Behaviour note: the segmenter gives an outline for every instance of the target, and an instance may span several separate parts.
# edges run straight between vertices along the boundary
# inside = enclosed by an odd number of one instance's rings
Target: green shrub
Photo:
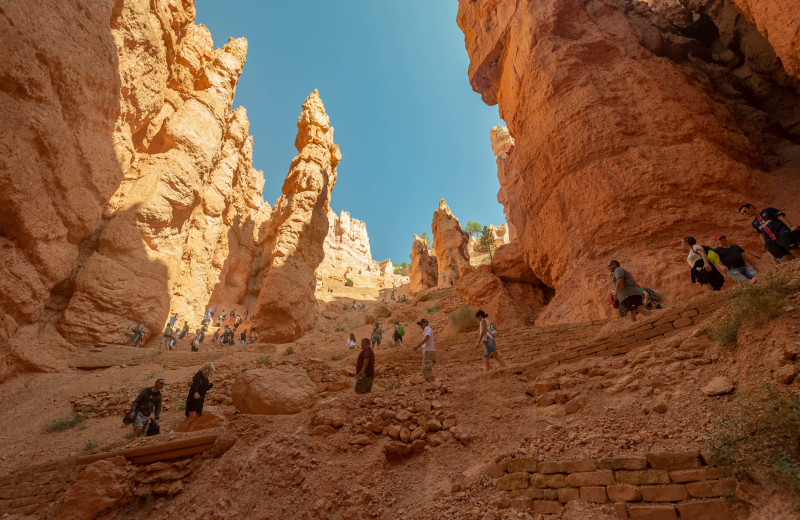
[[[426,307],[426,311],[430,314],[436,313],[439,309],[440,307],[438,303],[430,307]]]
[[[336,332],[344,332],[346,330],[345,327],[340,326],[335,329]]]
[[[131,439],[133,436],[133,431],[128,431],[124,436],[125,439]]]
[[[77,427],[83,424],[85,420],[84,417],[73,412],[66,417],[51,421],[45,425],[44,432],[47,433],[61,431]]]
[[[738,332],[742,325],[750,325],[761,326],[780,315],[788,297],[796,292],[800,286],[797,281],[774,276],[760,279],[758,283],[737,289],[736,293],[728,303],[727,306],[730,311],[730,319],[720,324],[715,328],[708,331],[711,338],[726,347],[734,346],[738,337]]]
[[[395,379],[385,384],[378,392],[385,392],[394,390],[399,389],[403,387],[402,381],[398,378]]]
[[[454,329],[460,332],[467,332],[477,330],[479,326],[479,323],[475,316],[475,310],[468,306],[462,305],[455,311],[449,315],[449,320]]]
[[[386,344],[387,347],[390,348],[394,348],[395,345],[393,341],[387,341]]]
[[[332,355],[331,359],[334,361],[337,361],[342,359],[346,356],[337,354],[336,355]]]
[[[83,449],[84,451],[88,451],[97,447],[98,443],[92,440],[85,440],[84,448]]]
[[[352,279],[347,278],[345,282],[345,286],[349,287],[353,287],[354,285],[354,283]]]
[[[257,366],[260,366],[265,364],[269,362],[269,357],[265,356],[259,356],[257,359]]]
[[[288,347],[283,353],[284,356],[293,355],[295,352],[292,347]]]
[[[734,402],[734,410],[727,416],[720,416],[712,427],[712,436],[708,443],[708,454],[713,463],[728,468],[736,478],[741,478],[754,469],[766,470],[768,477],[781,489],[800,496],[800,449],[798,445],[798,433],[800,429],[800,395],[768,384],[763,384],[755,389],[738,395]]]

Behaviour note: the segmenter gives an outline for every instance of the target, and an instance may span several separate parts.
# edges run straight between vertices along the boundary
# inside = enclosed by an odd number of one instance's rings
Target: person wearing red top
[[[374,369],[375,357],[373,349],[371,348],[369,339],[365,338],[361,340],[361,351],[357,359],[356,372],[356,379],[355,392],[362,394],[371,392],[374,376]]]

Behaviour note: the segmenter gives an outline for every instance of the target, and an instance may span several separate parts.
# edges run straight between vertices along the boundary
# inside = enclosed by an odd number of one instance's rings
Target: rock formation
[[[458,220],[453,214],[444,199],[440,199],[438,210],[434,212],[432,221],[433,243],[437,258],[438,280],[438,287],[448,287],[460,277],[474,270],[469,261],[469,235],[463,231]]]
[[[286,415],[298,413],[310,407],[315,403],[317,398],[316,387],[304,369],[288,365],[284,365],[269,369],[253,369],[240,374],[231,388],[231,400],[238,411],[247,414],[274,415]]]
[[[490,137],[492,152],[496,157],[497,173],[498,179],[505,179],[504,168],[507,156],[513,147],[515,143],[508,130],[505,126],[497,125],[490,129]],[[507,202],[507,198],[506,193],[503,187],[505,183],[501,180],[501,186],[498,192],[497,197],[498,202],[503,206],[507,224],[509,241],[515,239],[517,235],[509,213],[512,207]]]
[[[239,302],[245,295],[261,224],[269,214],[269,206],[262,201],[263,175],[252,168],[252,141],[244,109],[231,110],[235,87],[245,62],[246,40],[234,39],[216,50],[206,27],[194,25],[194,3],[157,0],[153,2],[119,1],[86,8],[78,3],[45,1],[25,6],[20,3],[4,7],[2,26],[4,80],[0,84],[3,100],[3,168],[15,174],[3,176],[2,256],[7,270],[2,279],[0,333],[12,338],[2,342],[5,364],[0,379],[29,364],[27,360],[48,358],[36,352],[39,335],[48,336],[48,354],[58,342],[58,331],[72,343],[119,342],[135,323],[145,323],[151,331],[160,330],[171,310],[196,323],[209,299]]]
[[[637,280],[675,299],[698,292],[689,282],[679,237],[693,234],[702,242],[712,241],[715,230],[723,230],[748,247],[758,247],[758,239],[736,212],[740,200],[769,201],[759,170],[780,159],[770,156],[796,134],[794,120],[796,92],[791,81],[781,87],[779,78],[745,65],[770,59],[757,56],[763,45],[726,46],[710,27],[677,26],[643,2],[555,0],[523,3],[512,0],[460,0],[458,18],[470,59],[469,81],[487,104],[497,104],[515,142],[502,163],[498,153],[499,197],[516,232],[524,258],[538,278],[555,290],[555,296],[541,317],[540,322],[571,321],[608,315],[607,297],[609,283],[605,265],[611,257],[617,258],[637,276]],[[763,93],[769,91],[782,102],[771,105]],[[750,84],[761,84],[755,97]]]
[[[507,225],[504,224],[499,226],[489,225],[487,227],[493,238],[492,252],[501,246],[509,243],[509,233]],[[481,244],[481,237],[470,237],[469,242],[469,251],[471,256],[483,255],[488,253],[488,247]]]
[[[260,337],[269,342],[289,342],[299,337],[316,324],[318,312],[314,294],[316,281],[314,273],[324,258],[323,244],[329,228],[328,216],[331,192],[336,181],[336,167],[341,158],[338,146],[333,143],[333,129],[317,91],[315,89],[305,101],[297,123],[298,131],[295,146],[299,154],[293,159],[280,196],[274,207],[266,229],[266,240],[269,256],[265,264],[263,282],[258,298],[257,313]]]
[[[438,277],[437,258],[430,255],[425,241],[415,234],[412,245],[411,260],[411,264],[409,268],[410,288],[411,292],[414,293],[438,286]]]
[[[379,262],[373,260],[366,225],[363,221],[352,218],[349,212],[342,211],[338,217],[331,209],[328,213],[329,228],[323,244],[324,258],[315,272],[318,279],[332,279],[344,282],[348,278],[354,281],[357,286],[382,287],[390,287],[393,282],[399,282],[401,277],[395,277],[390,259]]]
[[[734,4],[750,23],[755,25],[762,35],[768,39],[776,54],[780,59],[786,72],[800,79],[800,27],[800,3],[796,0],[787,0],[780,2],[772,0],[733,0]]]

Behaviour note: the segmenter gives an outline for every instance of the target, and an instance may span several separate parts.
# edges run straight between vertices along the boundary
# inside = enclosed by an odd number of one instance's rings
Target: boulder
[[[794,366],[790,365],[786,365],[779,368],[775,371],[774,376],[776,381],[780,383],[788,385],[792,383],[795,379],[797,375],[797,371]]]
[[[495,252],[491,261],[491,269],[494,274],[504,282],[512,282],[531,283],[536,284],[540,283],[530,267],[524,259],[519,242],[512,242],[498,248]]]
[[[391,311],[387,305],[382,303],[378,303],[372,310],[372,313],[376,315],[377,317],[382,318],[386,318],[392,315]]]
[[[220,427],[225,425],[228,421],[222,409],[216,406],[204,406],[202,415],[195,420],[190,430],[187,431],[195,431]]]
[[[75,481],[71,483],[62,497],[58,505],[59,511],[56,517],[65,520],[92,520],[96,518],[103,512],[118,504],[127,494],[132,486],[132,481],[128,480],[127,462],[122,456],[111,459],[105,459],[94,462],[85,467],[78,475]]]
[[[234,405],[239,412],[249,414],[274,415],[285,415],[298,413],[312,406],[316,401],[316,388],[305,370],[289,365],[282,365],[268,369],[254,369],[246,371],[237,378],[231,390],[231,394]]]
[[[702,392],[707,396],[714,396],[727,394],[731,392],[735,389],[735,384],[731,379],[726,376],[716,376],[707,384],[702,388]]]

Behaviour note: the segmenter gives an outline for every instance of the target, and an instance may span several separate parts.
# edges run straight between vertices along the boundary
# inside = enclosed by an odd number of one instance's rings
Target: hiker
[[[400,325],[399,321],[396,321],[393,336],[393,340],[396,346],[402,346],[403,342],[403,337],[405,332],[403,327]]]
[[[352,310],[356,310],[357,309],[357,305],[355,300],[354,299],[352,306]]]
[[[378,346],[379,347],[381,343],[382,335],[382,331],[380,327],[380,322],[376,322],[372,332],[372,347]]]
[[[214,318],[213,317],[216,311],[216,306],[212,306],[209,310],[210,313],[210,317]]]
[[[199,332],[199,336],[198,343],[202,343],[204,342],[205,334],[205,328],[201,328]]]
[[[189,330],[188,322],[186,320],[178,336],[178,339],[182,339],[185,337]]]
[[[244,318],[246,319],[248,317],[249,313],[249,308],[246,308],[244,312]]]
[[[229,344],[233,345],[233,335],[232,331],[228,325],[226,325],[222,334],[221,339],[221,343],[224,344]]]
[[[218,328],[214,333],[212,337],[212,342],[218,342],[219,340],[220,332]]]
[[[660,305],[661,295],[648,287],[643,287],[639,286],[638,289],[643,298],[643,303],[642,308],[650,311],[654,309],[660,309],[663,307]],[[628,312],[627,308],[619,305],[612,296],[612,304],[618,311],[619,317],[623,318],[627,316]]]
[[[240,334],[240,344],[242,345],[246,345],[247,343],[247,331],[245,328]]]
[[[755,279],[758,273],[752,266],[754,263],[747,253],[739,246],[729,242],[725,234],[720,233],[714,237],[720,245],[714,249],[720,259],[720,270],[724,272],[731,278],[740,284],[746,283],[750,280]]]
[[[488,316],[484,311],[480,310],[475,314],[476,318],[480,320],[479,333],[479,340],[478,347],[483,346],[484,352],[483,356],[484,362],[484,367],[486,372],[490,372],[490,358],[494,358],[498,362],[501,367],[507,367],[506,362],[501,358],[499,353],[496,348],[496,344],[494,339],[497,334],[496,327],[488,320]]]
[[[138,343],[140,347],[143,342],[143,335],[149,332],[143,324],[138,324],[132,329],[134,334],[130,339],[132,347]]]
[[[174,313],[170,319],[169,322],[169,326],[174,328],[176,321],[177,323],[178,318],[178,314],[176,313]]]
[[[132,404],[129,415],[129,419],[133,421],[134,427],[133,437],[135,438],[147,431],[147,427],[150,421],[150,415],[155,412],[153,419],[157,426],[160,418],[162,407],[162,396],[161,391],[165,384],[165,379],[159,378],[155,382],[152,388],[148,387],[141,390]]]
[[[230,312],[229,319],[231,320],[235,320],[236,316],[235,310],[231,310]]]
[[[350,333],[349,337],[346,343],[347,348],[352,349],[358,348],[357,347],[355,333]]]
[[[255,328],[254,326],[251,330],[251,332],[249,342],[252,343],[258,340],[258,336]]]
[[[355,392],[361,394],[370,393],[374,378],[374,369],[375,357],[374,352],[370,345],[370,340],[364,337],[361,341],[361,351],[357,359],[356,370],[356,377]]]
[[[224,323],[224,322],[226,318],[226,312],[227,311],[223,310],[220,315],[219,320],[220,323]]]
[[[165,343],[167,344],[169,349],[169,343],[171,339],[174,334],[174,332],[170,325],[167,325],[165,328],[161,338],[160,347],[163,347]]]
[[[191,428],[196,419],[202,415],[204,401],[207,391],[213,387],[212,379],[214,374],[215,368],[212,362],[206,362],[198,372],[194,376],[192,380],[189,384],[189,392],[186,401],[185,412],[186,418],[175,428],[174,432],[186,432],[191,431]]]
[[[611,260],[607,266],[611,273],[612,291],[612,301],[616,303],[619,307],[624,307],[626,313],[630,316],[631,321],[635,322],[638,312],[648,316],[651,312],[643,307],[644,300],[642,295],[639,291],[639,287],[631,273],[621,267],[617,260]]]
[[[195,335],[190,339],[191,351],[195,352],[199,351],[199,346],[201,335],[201,330],[197,328]]]
[[[685,236],[682,241],[689,249],[689,253],[687,257],[687,262],[690,266],[691,270],[691,280],[693,284],[699,282],[702,287],[707,285],[712,291],[719,291],[724,284],[725,279],[715,267],[710,254],[713,255],[713,259],[719,264],[719,257],[710,247],[697,244],[695,238],[690,236]]]
[[[390,298],[392,302],[396,301],[395,293],[395,289],[394,285],[393,285],[391,293],[391,297]]]
[[[422,347],[423,358],[422,363],[422,375],[427,382],[433,382],[435,379],[432,368],[435,363],[435,343],[433,331],[428,325],[428,320],[424,318],[417,322],[423,332],[423,340],[413,349],[415,350]]]
[[[360,305],[360,309],[363,310],[365,309],[365,303],[361,303]]]
[[[241,324],[243,320],[244,319],[240,316],[237,316],[236,321],[235,321],[233,330],[235,331]]]
[[[762,235],[765,245],[765,249],[779,262],[800,258],[800,248],[793,233],[799,229],[797,226],[792,226],[786,218],[785,213],[774,208],[769,207],[759,211],[751,204],[744,204],[739,209],[739,213],[747,217],[755,216],[752,222],[753,228]]]

